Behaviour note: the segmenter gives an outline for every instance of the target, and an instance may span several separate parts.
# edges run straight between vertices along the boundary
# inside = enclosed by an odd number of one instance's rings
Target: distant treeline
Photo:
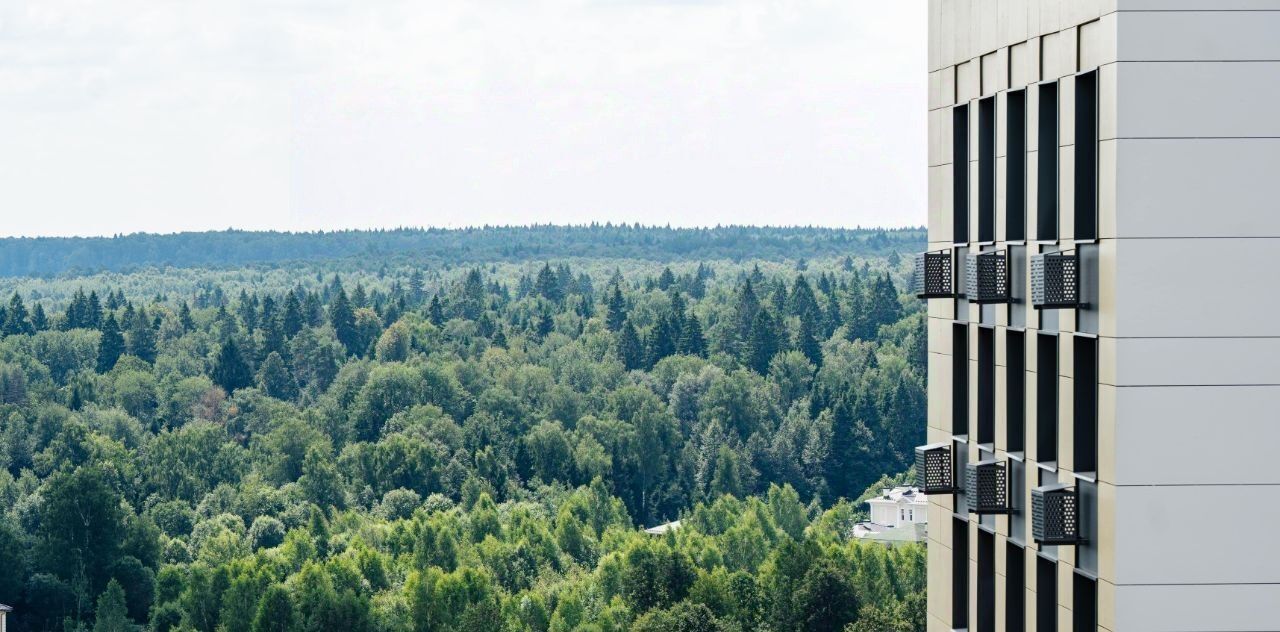
[[[458,229],[403,229],[298,233],[241,231],[197,232],[161,235],[143,233],[108,237],[0,238],[0,276],[45,276],[113,271],[125,272],[150,267],[224,267],[350,257],[404,257],[423,262],[459,263],[526,260],[541,258],[600,257],[666,261],[688,259],[774,260],[854,255],[883,255],[924,249],[925,235],[922,228],[888,229],[730,226],[709,228],[646,227],[638,225],[595,224],[583,226],[492,226]]]

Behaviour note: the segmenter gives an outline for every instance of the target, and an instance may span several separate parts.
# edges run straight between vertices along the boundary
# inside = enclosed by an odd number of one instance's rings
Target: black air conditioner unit
[[[923,493],[930,494],[951,494],[957,491],[954,477],[955,465],[952,456],[952,447],[950,443],[943,442],[916,447],[916,473],[918,486]]]
[[[1031,256],[1030,267],[1031,301],[1033,307],[1037,309],[1056,309],[1080,307],[1080,261],[1076,251],[1060,251]]]
[[[966,469],[965,491],[969,512],[977,514],[1006,514],[1012,512],[1009,500],[1008,469],[1005,462],[998,460],[987,460],[967,464]]]
[[[939,298],[956,298],[955,278],[952,252],[948,250],[918,253],[915,258],[915,264],[912,283],[913,290],[917,297],[922,299]]]
[[[1037,543],[1047,545],[1075,545],[1081,543],[1079,494],[1075,487],[1063,484],[1052,484],[1034,488],[1031,493],[1032,524],[1033,538]]]
[[[971,302],[978,304],[1005,303],[1011,301],[1010,282],[1007,251],[1002,250],[979,253],[972,253],[967,256],[966,267],[966,298]]]

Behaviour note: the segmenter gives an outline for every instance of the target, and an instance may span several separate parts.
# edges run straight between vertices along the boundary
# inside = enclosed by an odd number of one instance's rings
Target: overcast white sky
[[[401,226],[605,222],[687,225],[739,224],[920,225],[926,220],[926,3],[921,0],[297,0],[5,0],[0,3],[0,235],[92,235],[229,228],[300,230]]]

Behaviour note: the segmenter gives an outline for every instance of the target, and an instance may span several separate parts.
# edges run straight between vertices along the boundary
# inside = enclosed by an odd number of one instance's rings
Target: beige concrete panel
[[[957,104],[964,104],[972,99],[977,98],[980,92],[980,73],[978,63],[974,61],[969,61],[957,65],[956,77],[957,85]]]
[[[1173,11],[1203,10],[1232,11],[1247,11],[1280,10],[1280,0],[1116,0],[1119,11],[1154,11],[1158,10]]]
[[[994,95],[999,89],[999,80],[1000,72],[998,55],[993,51],[982,56],[979,60],[981,74],[980,79],[980,96],[983,97]]]
[[[939,63],[941,67],[954,66],[957,62],[955,24],[958,0],[942,0],[941,13],[941,27],[939,31]]]
[[[948,355],[930,353],[927,360],[928,364],[928,404],[929,426],[935,428],[946,431],[950,431],[950,415],[952,400],[950,383],[952,372],[952,358]]]
[[[1004,44],[1009,45],[1025,42],[1032,34],[1028,26],[1028,17],[1029,5],[1032,0],[1005,0],[1001,3],[1002,15],[1005,25],[1005,33]]]
[[[1098,391],[1099,404],[1098,421],[1098,470],[1097,474],[1099,482],[1115,483],[1116,479],[1116,408],[1117,388],[1111,385],[1100,384]]]
[[[1116,589],[1115,585],[1107,581],[1100,579],[1097,583],[1098,596],[1097,611],[1098,618],[1097,621],[1100,628],[1109,632],[1116,629],[1115,620],[1115,609]]]
[[[1097,532],[1098,570],[1099,579],[1103,581],[1114,582],[1115,578],[1116,536],[1115,526],[1116,514],[1116,487],[1107,482],[1099,482],[1097,486],[1098,496]]]
[[[927,548],[928,567],[927,574],[927,605],[929,612],[935,616],[944,617],[949,621],[951,609],[951,564],[952,550],[945,544],[948,540],[930,544]],[[944,517],[944,522],[949,522]]]
[[[1117,64],[1106,64],[1099,69],[1099,140],[1109,140],[1117,137],[1118,122],[1117,118],[1118,114],[1117,103],[1118,90],[1117,81]]]
[[[954,63],[958,64],[974,58],[973,49],[972,7],[974,0],[955,0],[955,17],[952,23],[955,31],[955,40]]]
[[[996,366],[994,376],[996,387],[994,419],[995,425],[995,445],[1002,449],[1008,445],[1007,436],[1007,409],[1004,385],[1007,379],[1007,369],[1002,366]]]
[[[1059,45],[1063,47],[1060,59],[1064,65],[1060,70],[1061,76],[1073,74],[1077,71],[1079,61],[1078,44],[1079,42],[1078,27],[1073,26],[1070,28],[1064,28],[1059,38]]]
[[[1153,386],[1280,385],[1280,338],[1121,338],[1114,341],[1117,355],[1116,372],[1113,383],[1119,386]]]
[[[1066,64],[1061,58],[1063,51],[1059,41],[1063,35],[1054,31],[1040,38],[1041,45],[1040,50],[1040,80],[1053,80],[1063,75],[1060,71]]]
[[[950,625],[933,613],[933,609],[931,605],[927,623],[927,632],[951,632],[952,629]],[[929,598],[930,603],[934,600],[932,594]]]
[[[1079,39],[1078,48],[1079,62],[1078,71],[1086,71],[1113,62],[1117,59],[1117,26],[1118,22],[1116,13],[1110,13],[1095,21],[1081,25],[1079,29]]]
[[[1098,191],[1099,235],[1105,239],[1117,236],[1117,157],[1118,143],[1114,140],[1108,140],[1099,142]]]
[[[940,105],[954,105],[956,100],[956,67],[952,65],[943,68],[939,71],[941,84],[940,93]]]
[[[1109,347],[1105,341],[1110,337],[1116,335],[1117,311],[1117,303],[1115,273],[1117,257],[1116,252],[1118,243],[1114,240],[1102,240],[1099,244],[1099,283],[1098,332],[1103,341],[1099,348],[1103,351],[1100,371],[1114,376],[1114,365],[1115,359],[1114,346]],[[1111,352],[1107,353],[1108,347]]]
[[[930,71],[935,71],[942,67],[941,56],[941,34],[943,29],[942,18],[942,0],[928,0],[928,67]]]
[[[928,111],[928,166],[933,167],[950,163],[950,156],[943,154],[943,145],[941,137],[943,133],[943,120],[949,117],[950,112],[949,108],[941,108]]]
[[[954,234],[952,227],[953,208],[951,203],[953,174],[951,165],[946,164],[928,168],[929,194],[928,238],[931,243],[950,243]]]
[[[977,10],[976,21],[978,49],[975,53],[982,55],[1001,47],[999,37],[999,25],[1000,21],[997,0],[977,0]]]
[[[1047,34],[1056,32],[1061,30],[1062,3],[1074,0],[1039,0],[1040,10],[1040,34]]]
[[[952,323],[947,320],[943,319],[927,318],[928,342],[928,352],[949,356],[952,349]]]
[[[1124,632],[1135,631],[1139,632],[1176,630],[1182,632],[1217,632],[1223,630],[1258,632],[1270,632],[1278,629],[1277,623],[1280,619],[1280,584],[1229,585],[1192,585],[1116,586],[1114,626],[1116,630]]]
[[[1033,70],[1033,65],[1036,61],[1031,53],[1032,45],[1026,42],[1022,42],[1009,47],[1011,88],[1021,88],[1035,81],[1035,74]]]
[[[1028,0],[1028,21],[1028,40],[1034,40],[1045,33],[1041,28],[1042,3],[1041,0]]]
[[[950,299],[932,299],[928,301],[927,312],[929,317],[949,320],[954,319],[955,313],[954,300]]]
[[[942,106],[942,100],[941,95],[942,83],[941,78],[943,73],[939,70],[934,70],[929,73],[928,88],[928,105],[931,115],[933,111]]]
[[[1073,379],[1068,377],[1060,377],[1058,383],[1059,387],[1058,408],[1058,463],[1061,470],[1074,471],[1074,448],[1073,425],[1074,399],[1072,395],[1073,391]],[[1060,336],[1060,341],[1069,340],[1070,336]],[[1071,482],[1069,479],[1062,482]]]
[[[1075,137],[1075,128],[1074,124],[1076,89],[1074,75],[1062,76],[1058,81],[1059,90],[1058,95],[1059,140],[1060,146],[1074,145]]]
[[[1007,176],[1006,171],[1007,157],[1001,156],[996,159],[995,164],[995,235],[1001,242],[1006,234],[1007,197],[1006,184]],[[1004,310],[997,309],[997,321],[1006,317]]]

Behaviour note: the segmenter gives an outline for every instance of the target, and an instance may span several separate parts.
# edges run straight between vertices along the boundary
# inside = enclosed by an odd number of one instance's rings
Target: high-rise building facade
[[[1011,631],[1280,630],[1280,539],[1269,534],[1280,518],[1280,265],[1280,0],[929,0],[929,251],[917,258],[917,293],[929,302],[929,444],[917,450],[918,481],[929,498],[929,630]]]

